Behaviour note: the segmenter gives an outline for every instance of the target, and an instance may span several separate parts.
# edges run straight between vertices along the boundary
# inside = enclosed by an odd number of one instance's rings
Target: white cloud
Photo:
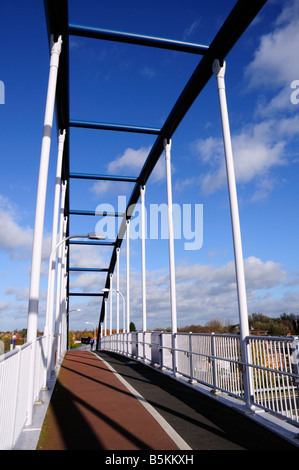
[[[182,326],[193,324],[206,324],[210,319],[222,318],[223,322],[227,320],[238,323],[238,309],[234,261],[231,261],[222,266],[196,264],[189,266],[177,266],[176,271],[177,312],[178,324]],[[284,289],[288,284],[289,275],[279,263],[269,260],[265,262],[258,258],[251,256],[244,261],[249,314],[258,311],[272,316],[279,315],[285,311],[298,312],[298,308],[295,304],[294,295],[290,295],[289,300],[284,293],[279,299],[275,293],[275,288]],[[167,272],[157,272],[147,273],[147,309],[148,327],[152,328],[170,326],[171,320],[170,307],[169,276]],[[132,272],[130,284],[135,296],[131,296],[131,320],[141,329],[141,278],[139,272]],[[121,284],[125,295],[125,279],[121,278]]]
[[[110,162],[107,168],[108,174],[124,176],[138,176],[149,154],[151,147],[142,147],[138,149],[127,148],[122,155]],[[108,181],[95,182],[91,189],[95,194],[100,195],[105,193],[113,188],[115,190],[115,184]],[[151,175],[151,181],[156,182],[161,181],[165,175],[165,167],[164,162],[161,158],[157,163]]]
[[[156,73],[154,69],[149,67],[146,67],[146,66],[142,68],[140,74],[148,78],[154,78],[156,75]]]
[[[299,77],[299,63],[297,59],[298,54],[299,32],[299,9],[297,0],[284,2],[282,11],[276,21],[273,31],[261,37],[260,43],[253,60],[248,66],[245,71],[245,76],[249,83],[249,87],[259,89],[263,86],[266,90],[279,90],[276,95],[268,103],[264,103],[260,110],[263,114],[284,109],[295,110],[290,101],[290,88],[291,82]]]
[[[12,258],[28,257],[32,248],[33,230],[27,226],[21,226],[17,217],[17,210],[7,198],[1,195],[0,196],[0,248],[1,250],[9,253]]]
[[[287,164],[284,151],[285,143],[283,139],[279,139],[282,135],[283,128],[280,122],[280,135],[278,135],[277,124],[273,121],[267,121],[243,129],[239,133],[232,136],[232,143],[236,178],[237,182],[242,184],[254,181],[258,186],[262,185],[266,189],[270,190],[268,174],[271,169],[277,167]],[[211,137],[205,140],[199,140],[195,143],[195,147],[201,161],[208,164],[211,168],[202,179],[201,184],[202,190],[204,194],[210,194],[226,185],[226,171],[223,144],[222,139]],[[267,185],[263,184],[267,180]]]
[[[27,225],[22,225],[18,216],[19,212],[17,207],[11,203],[11,201],[6,197],[0,194],[0,250],[9,254],[12,259],[30,259],[32,252],[33,232],[33,228]],[[47,261],[49,260],[51,245],[51,234],[45,233],[43,238],[42,255],[42,260]]]
[[[298,115],[293,113],[298,109],[291,102],[291,82],[299,77],[298,45],[299,41],[299,7],[298,1],[283,2],[283,8],[273,27],[273,31],[262,36],[253,60],[245,70],[245,75],[248,85],[248,90],[258,89],[260,93],[256,107],[256,117],[264,121],[252,123],[238,131],[232,131],[232,141],[235,171],[237,183],[244,185],[251,183],[251,193],[250,200],[254,202],[259,201],[267,197],[275,187],[277,180],[274,170],[291,163],[291,158],[288,152],[288,147],[294,137],[298,136],[299,122]],[[200,157],[200,161],[208,166],[207,172],[201,179],[199,183],[204,194],[210,194],[224,187],[227,183],[223,144],[222,138],[211,137],[205,140],[198,140],[194,146]],[[277,111],[285,113],[275,115]]]
[[[197,19],[199,20],[194,20],[190,26],[186,28],[184,32],[183,37],[185,40],[189,39],[196,31],[198,28],[200,24],[201,20]]]
[[[102,268],[106,267],[108,262],[110,261],[110,257],[111,253],[105,252],[100,252],[101,248],[95,246],[91,246],[71,245],[70,250],[70,263],[72,267],[79,267]]]

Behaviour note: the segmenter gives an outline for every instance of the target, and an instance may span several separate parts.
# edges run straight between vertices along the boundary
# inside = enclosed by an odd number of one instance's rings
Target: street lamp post
[[[66,313],[67,323],[67,336],[66,340],[67,346],[67,351],[69,347],[69,313],[76,311],[80,312],[82,311],[79,307],[78,309],[74,309],[70,310]]]
[[[94,329],[94,339],[96,336],[96,327],[94,323],[92,322],[90,322],[86,321],[85,324],[89,324],[93,325]]]
[[[114,292],[118,294],[122,297],[123,305],[123,334],[125,331],[125,298],[122,293],[118,290],[110,290],[109,288],[105,288],[101,291],[105,293]]]

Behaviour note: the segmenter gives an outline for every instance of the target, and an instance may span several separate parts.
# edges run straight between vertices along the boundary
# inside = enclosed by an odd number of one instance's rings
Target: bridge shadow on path
[[[108,367],[107,363],[129,383],[169,424],[193,450],[298,450],[294,446],[234,410],[199,392],[137,361],[109,352],[68,351],[62,364],[43,427],[37,450],[165,450],[178,451],[178,446],[164,431],[153,417],[120,381],[115,373]]]
[[[162,449],[177,450],[178,448],[154,419],[101,360],[93,354],[87,351],[69,351],[63,361],[44,422],[36,450],[147,450]]]
[[[137,361],[133,361],[123,356],[108,352],[98,352],[97,354],[106,361],[110,363],[112,367],[126,379],[128,383],[138,391],[165,419],[190,446],[194,450],[294,450],[299,449],[232,408],[228,407],[184,384]]]

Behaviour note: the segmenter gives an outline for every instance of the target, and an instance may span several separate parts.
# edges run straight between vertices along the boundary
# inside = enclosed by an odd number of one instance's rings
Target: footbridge
[[[267,0],[238,0],[210,44],[206,45],[103,28],[70,22],[68,0],[45,0],[44,5],[48,31],[50,57],[49,78],[40,161],[28,312],[27,344],[0,357],[0,449],[31,448],[31,441],[35,439],[34,448],[45,449],[160,450],[190,454],[193,450],[238,449],[297,450],[298,434],[298,339],[293,337],[254,337],[249,330],[241,235],[233,157],[226,98],[225,74],[227,56],[263,7]],[[172,199],[172,170],[171,157],[178,128],[199,96],[212,80],[219,99],[219,119],[222,125],[223,155],[226,165],[234,251],[240,332],[234,335],[178,333],[177,322],[174,235],[174,215]],[[74,115],[75,103],[70,102],[70,86],[73,74],[80,74],[77,68],[69,64],[70,47],[75,47],[78,40],[121,43],[129,47],[152,48],[196,57],[196,66],[167,115],[161,127],[148,127],[145,108],[142,122],[103,122]],[[164,160],[167,201],[167,235],[169,259],[169,295],[171,332],[149,331],[147,323],[146,223],[146,189],[154,182],[153,176],[162,155]],[[145,160],[136,176],[103,173],[103,161],[108,164],[111,154],[97,159],[95,148],[94,169],[84,170],[84,154],[81,159],[83,171],[73,172],[72,155],[79,141],[81,151],[92,152],[87,133],[108,134],[110,139],[126,135],[140,143],[143,136],[150,140]],[[57,123],[58,152],[55,184],[52,241],[49,265],[45,327],[43,337],[37,337],[40,293],[41,259],[49,162],[54,115]],[[68,333],[73,299],[80,296],[99,299],[98,325],[93,325],[97,335],[93,351],[86,346],[78,350],[69,350]],[[97,209],[73,207],[73,201],[84,201],[85,180],[111,184],[111,196],[117,194],[121,182],[131,186],[129,197],[121,211],[108,211],[109,198]],[[130,284],[130,233],[138,205],[140,236],[142,328],[131,332],[130,324],[135,321],[131,306],[136,293],[136,285]],[[83,249],[110,250],[110,263],[100,266],[72,265],[72,248],[79,246]],[[97,292],[79,291],[72,286],[71,272],[103,273],[103,281]],[[120,288],[120,258],[123,247],[126,263],[126,286],[124,295]],[[101,229],[117,219],[118,230],[114,239]],[[86,230],[85,221],[94,217],[103,222],[96,224],[96,230]],[[80,141],[73,138],[80,129]],[[77,194],[71,193],[76,182]]]

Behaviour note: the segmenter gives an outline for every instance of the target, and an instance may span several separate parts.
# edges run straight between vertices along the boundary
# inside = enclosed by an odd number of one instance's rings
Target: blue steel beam
[[[115,242],[100,241],[92,240],[73,240],[69,240],[69,244],[80,245],[93,245],[110,246],[114,246],[115,244]]]
[[[71,215],[78,215],[97,216],[106,216],[117,217],[121,217],[125,216],[125,213],[110,212],[104,211],[96,211],[78,210],[70,210],[69,213]]]
[[[102,293],[79,293],[69,292],[68,296],[95,296],[102,297],[105,295]]]
[[[69,267],[69,271],[78,272],[108,272],[108,268],[89,268],[73,267]]]
[[[102,123],[89,121],[69,120],[69,126],[72,127],[90,129],[108,130],[115,131],[127,132],[143,134],[155,135],[159,135],[161,129],[154,128],[135,126],[131,125],[127,125],[108,123]]]
[[[81,25],[70,23],[68,30],[69,34],[82,37],[92,38],[132,44],[159,48],[202,55],[206,54],[210,46],[181,41],[150,36],[133,33],[123,32],[84,25]]]
[[[70,173],[68,178],[77,179],[86,179],[97,180],[114,181],[127,182],[131,182],[133,183],[138,181],[138,177],[128,176],[108,175],[84,174],[86,173]]]

